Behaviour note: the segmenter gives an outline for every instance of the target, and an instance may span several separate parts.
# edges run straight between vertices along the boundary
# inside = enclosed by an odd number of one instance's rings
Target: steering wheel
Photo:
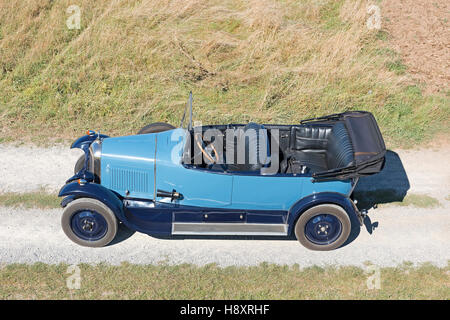
[[[216,149],[213,144],[214,143],[211,143],[207,146],[206,147],[202,138],[202,134],[200,133],[195,133],[194,136],[195,141],[201,152],[202,152],[206,159],[208,159],[212,165],[213,164],[219,162],[219,155]],[[205,149],[209,147],[210,146],[214,153],[214,157],[205,150]]]

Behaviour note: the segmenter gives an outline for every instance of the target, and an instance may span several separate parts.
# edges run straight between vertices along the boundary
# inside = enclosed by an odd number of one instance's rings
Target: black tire
[[[69,239],[82,246],[91,247],[103,247],[110,243],[116,236],[118,228],[118,221],[111,209],[100,201],[90,198],[79,198],[69,203],[64,209],[61,220],[62,229]],[[107,226],[105,232],[101,233],[99,239],[88,240],[77,235],[77,231],[73,229],[73,219],[78,217],[81,212],[92,211],[100,215],[104,220]]]
[[[81,155],[83,156],[80,156],[76,163],[74,167],[74,174],[76,174],[81,170],[83,169],[85,160],[85,155]],[[96,160],[95,159],[94,166],[94,180],[96,183],[100,183],[100,162]],[[90,163],[88,163],[88,167],[87,170],[92,172]]]
[[[80,156],[75,165],[74,170],[74,174],[78,173],[82,168],[83,168],[85,159],[85,155],[83,154],[84,155]]]
[[[142,128],[138,133],[138,134],[142,134],[155,133],[161,132],[169,130],[175,129],[175,127],[167,123],[157,122],[148,125]]]
[[[298,219],[295,226],[295,234],[299,242],[305,247],[311,250],[324,251],[332,250],[338,248],[343,245],[350,235],[351,229],[351,221],[349,216],[343,208],[337,205],[331,204],[321,204],[306,210]],[[323,241],[332,241],[328,243],[322,243],[316,242],[308,236],[307,227],[308,222],[313,223],[315,218],[324,215],[333,216],[329,218],[340,222],[340,234],[336,233],[334,238],[330,239],[324,234],[320,237],[325,237]],[[331,229],[333,232],[333,226],[330,224]],[[327,226],[326,225],[328,231],[328,224]]]

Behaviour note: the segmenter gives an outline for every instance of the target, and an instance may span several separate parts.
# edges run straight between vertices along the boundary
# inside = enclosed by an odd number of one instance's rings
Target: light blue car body
[[[375,174],[383,169],[386,150],[381,133],[372,114],[362,111],[355,111],[304,120],[298,125],[260,125],[256,123],[192,127],[192,96],[190,96],[190,120],[187,128],[174,128],[167,124],[156,123],[159,132],[117,137],[110,137],[90,131],[72,144],[72,148],[80,148],[85,152],[83,164],[60,190],[59,196],[64,197],[61,204],[68,216],[73,213],[70,227],[85,241],[90,241],[95,226],[105,225],[101,231],[106,233],[108,229],[105,218],[94,209],[83,209],[72,213],[69,205],[74,200],[88,198],[98,200],[111,210],[117,219],[130,229],[156,236],[189,235],[224,235],[291,236],[294,232],[301,243],[303,233],[316,248],[328,248],[341,245],[350,233],[352,218],[356,218],[362,226],[366,213],[358,209],[350,197],[360,176]],[[267,146],[267,159],[257,164],[257,169],[250,165],[236,166],[233,157],[225,154],[230,163],[222,164],[212,141],[204,138],[202,130],[220,128],[220,134],[227,137],[226,143],[234,143],[223,148],[227,153],[239,143],[229,139],[228,128],[265,129],[266,135],[262,138],[242,140],[248,149],[248,159]],[[208,147],[215,152],[215,159],[208,163],[203,160],[200,165],[189,163],[202,153],[208,160]],[[279,140],[269,144],[261,143],[275,137],[269,131],[280,133]],[[275,174],[269,174],[268,166],[276,167]],[[282,159],[279,164],[276,157],[278,152]],[[198,145],[200,153],[194,149]],[[310,244],[305,240],[305,246]]]
[[[348,196],[352,188],[352,180],[338,180],[314,182],[310,174],[303,174],[250,175],[235,173],[227,173],[187,167],[182,164],[182,155],[187,133],[186,129],[179,128],[159,133],[109,138],[104,139],[102,145],[101,178],[101,185],[124,197],[144,199],[154,199],[160,202],[169,202],[187,206],[234,209],[269,210],[280,210],[289,211],[296,202],[309,195],[330,192]],[[156,189],[170,190],[174,189],[183,195],[182,199],[172,201],[166,198],[156,199],[155,194]]]

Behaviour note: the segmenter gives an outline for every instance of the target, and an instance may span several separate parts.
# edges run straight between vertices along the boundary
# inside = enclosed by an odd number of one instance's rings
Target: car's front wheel
[[[349,216],[343,208],[337,205],[331,204],[321,204],[306,210],[299,218],[295,226],[295,234],[299,242],[308,249],[315,250],[324,251],[336,249],[343,245],[350,235],[351,229],[351,222]]]
[[[118,223],[114,214],[110,208],[98,200],[89,198],[79,198],[69,203],[65,208],[63,212],[61,222],[64,233],[74,242],[80,245],[90,247],[102,247],[107,245],[115,238],[118,227]]]

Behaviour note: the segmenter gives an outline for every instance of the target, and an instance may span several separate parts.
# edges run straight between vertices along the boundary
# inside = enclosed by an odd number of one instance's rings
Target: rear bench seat
[[[281,172],[286,172],[289,168],[288,160],[292,159],[309,168],[310,172],[317,172],[326,171],[332,169],[346,167],[353,164],[354,160],[354,153],[350,137],[343,122],[338,122],[333,125],[317,126],[310,125],[302,126],[295,126],[291,128],[290,141],[288,150],[284,151],[284,158],[280,165]]]

